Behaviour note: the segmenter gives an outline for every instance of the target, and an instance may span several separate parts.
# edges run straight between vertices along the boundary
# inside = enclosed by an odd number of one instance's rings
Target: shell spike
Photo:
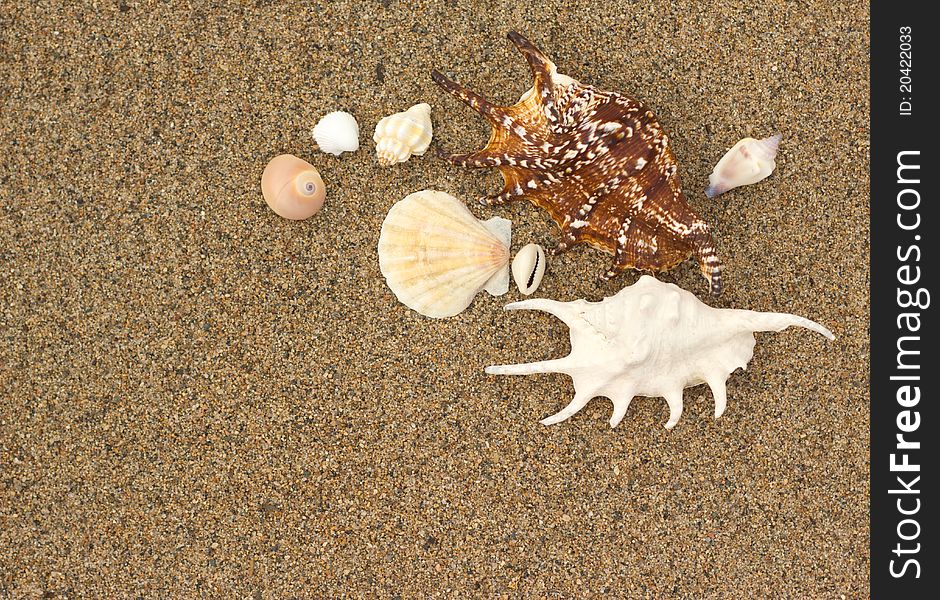
[[[570,327],[577,321],[577,310],[569,303],[561,302],[548,299],[539,298],[511,303],[505,306],[503,310],[536,310],[549,313],[558,318]]]
[[[493,167],[499,166],[505,162],[505,156],[500,153],[496,154],[484,150],[477,152],[471,153],[443,155],[443,159],[457,166],[478,168]]]
[[[563,358],[529,363],[489,366],[485,368],[485,373],[492,375],[524,375],[540,373],[565,373],[568,365],[567,357]]]
[[[669,408],[669,421],[663,426],[668,430],[673,429],[680,419],[683,411],[683,391],[681,387],[680,388],[671,390],[664,394],[665,399]]]
[[[451,80],[435,69],[431,73],[432,78],[441,88],[462,101],[486,118],[494,125],[503,123],[504,118],[508,118],[504,109],[486,100],[483,96],[464,87]]]
[[[811,320],[793,314],[774,312],[759,312],[742,310],[738,312],[742,323],[749,332],[778,332],[792,326],[802,327],[816,332],[831,340],[835,339],[834,334],[827,328]]]
[[[525,57],[529,65],[540,94],[544,92],[551,94],[550,83],[551,85],[551,76],[555,66],[544,54],[527,39],[520,34],[514,31],[508,31],[507,37]]]
[[[517,32],[510,30],[506,37],[527,57],[532,56],[541,62],[551,64],[547,57],[526,38]]]
[[[713,394],[715,407],[714,414],[716,419],[722,416],[725,411],[727,403],[726,376],[719,374],[714,374],[706,377],[706,382]]]
[[[541,425],[552,425],[566,420],[578,412],[595,396],[594,390],[587,392],[577,391],[571,402],[563,409],[557,413],[540,421]]]
[[[554,97],[552,76],[555,66],[545,55],[528,40],[520,34],[514,31],[507,32],[507,37],[525,57],[528,63],[534,79],[534,86],[542,100],[546,117],[553,123],[557,123],[559,119]]]
[[[624,418],[631,403],[633,396],[632,392],[621,396],[617,399],[613,400],[613,412],[609,422],[611,427],[612,428],[616,428]]]

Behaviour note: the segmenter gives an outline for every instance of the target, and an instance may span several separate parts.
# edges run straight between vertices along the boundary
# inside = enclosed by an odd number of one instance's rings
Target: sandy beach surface
[[[868,217],[868,8],[865,2],[374,2],[152,2],[116,0],[73,3],[0,0],[0,598],[549,598],[862,598],[868,595]],[[383,217],[394,203],[416,189],[439,188],[469,202],[476,217],[502,216],[513,220],[513,251],[530,241],[553,246],[558,232],[545,213],[525,202],[490,209],[471,202],[500,188],[498,172],[450,167],[434,151],[471,151],[485,144],[489,128],[477,115],[437,88],[428,75],[433,67],[501,104],[511,104],[532,84],[525,62],[504,36],[511,28],[524,34],[553,59],[563,74],[646,101],[670,135],[689,203],[712,227],[724,265],[725,293],[713,300],[692,261],[662,276],[714,306],[795,312],[832,328],[835,342],[799,328],[759,335],[754,360],[728,380],[728,411],[717,421],[705,385],[685,390],[685,415],[673,431],[663,429],[669,411],[663,399],[637,398],[620,428],[609,428],[611,403],[599,397],[565,423],[546,428],[537,421],[565,406],[574,391],[567,376],[488,377],[485,365],[560,357],[570,350],[566,325],[545,313],[501,311],[521,294],[481,295],[460,316],[427,320],[396,301],[379,271],[376,248]],[[260,174],[269,157],[295,153],[316,165],[329,188],[325,210],[305,223],[284,221],[268,210],[259,193]],[[712,166],[738,138],[783,133],[777,170],[769,179],[710,200],[703,195]],[[637,280],[636,271],[599,283],[611,257],[581,245],[551,261],[539,297],[598,300]],[[377,120],[419,102],[431,103],[436,136],[427,155],[389,169],[378,166],[371,135]],[[336,157],[315,152],[310,130],[322,114],[350,110],[362,127],[360,151]]]

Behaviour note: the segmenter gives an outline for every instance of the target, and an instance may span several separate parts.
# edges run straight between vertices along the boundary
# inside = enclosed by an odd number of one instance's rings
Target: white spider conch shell
[[[323,206],[325,199],[325,186],[318,172],[312,165],[297,157],[289,154],[282,154],[271,159],[263,171],[261,182],[262,194],[269,207],[279,216],[293,220],[303,220],[318,212]]]
[[[755,183],[769,176],[776,169],[775,158],[782,137],[779,133],[762,140],[747,138],[743,139],[733,146],[720,160],[709,177],[709,186],[706,190],[706,195],[711,198],[737,187]]]
[[[359,147],[359,126],[355,118],[347,112],[335,111],[324,116],[312,130],[312,134],[320,150],[326,153],[337,155],[347,152],[355,152]]]
[[[476,219],[462,201],[442,191],[423,190],[409,195],[394,205],[384,220],[378,245],[380,268],[390,288],[403,304],[425,316],[436,318],[450,317],[459,313],[469,306],[476,294],[483,289],[495,296],[507,293],[509,285],[509,249],[511,238],[511,221],[497,217],[482,222]]]
[[[487,374],[520,375],[539,373],[565,373],[573,379],[575,398],[560,412],[541,421],[545,426],[561,422],[575,414],[597,395],[612,399],[614,410],[609,424],[614,428],[623,420],[633,396],[664,397],[669,408],[668,430],[675,426],[683,411],[683,388],[707,383],[714,394],[716,419],[726,408],[726,380],[737,368],[745,368],[752,357],[756,331],[779,331],[793,325],[813,330],[830,339],[835,338],[828,329],[808,319],[784,313],[712,308],[699,301],[694,295],[672,284],[663,283],[650,276],[643,276],[634,284],[597,303],[580,300],[564,303],[546,299],[525,300],[507,305],[506,310],[529,309],[545,311],[564,321],[570,329],[571,353],[563,358],[533,363],[486,367]]]
[[[407,161],[412,155],[423,155],[428,148],[432,138],[433,132],[430,116],[431,108],[427,103],[421,103],[413,106],[406,111],[387,116],[380,120],[376,127],[373,138],[376,144],[376,152],[379,163],[385,166]]]
[[[538,244],[528,244],[518,251],[511,265],[512,276],[520,292],[524,295],[530,295],[539,287],[546,268],[545,250]]]

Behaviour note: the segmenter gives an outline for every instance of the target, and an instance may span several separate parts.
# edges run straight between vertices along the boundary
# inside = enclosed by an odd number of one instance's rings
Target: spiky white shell
[[[380,164],[385,166],[406,161],[413,155],[423,155],[428,148],[432,138],[433,132],[430,116],[431,108],[427,103],[421,103],[411,107],[406,111],[387,116],[380,120],[376,127],[373,138],[376,144],[376,153]]]
[[[530,295],[539,287],[546,268],[545,250],[538,244],[528,244],[518,251],[511,265],[511,271],[515,282],[522,295]]]
[[[779,133],[762,140],[751,138],[742,139],[725,154],[715,167],[709,178],[709,186],[706,190],[707,197],[714,197],[736,187],[755,183],[769,176],[776,167],[775,158],[780,140],[783,138]]]
[[[495,296],[507,293],[509,284],[509,248],[511,237],[511,221],[497,217],[482,222],[476,219],[463,202],[443,191],[423,190],[409,195],[391,208],[383,224],[378,245],[380,268],[390,288],[402,303],[425,316],[439,318],[453,316],[467,308],[477,293],[483,289]]]
[[[612,399],[614,408],[609,424],[615,428],[623,418],[634,396],[665,397],[671,413],[665,427],[670,430],[679,420],[683,407],[683,388],[705,383],[711,387],[715,401],[715,418],[721,416],[726,407],[726,380],[737,368],[745,368],[752,357],[755,344],[754,331],[779,331],[793,325],[808,328],[833,340],[833,334],[823,326],[804,318],[784,313],[710,308],[692,294],[672,284],[663,283],[649,276],[642,276],[637,283],[598,303],[579,300],[565,303],[544,299],[528,300],[507,305],[508,310],[531,309],[549,312],[565,322],[570,328],[571,352],[567,357],[534,363],[486,367],[486,373],[493,374],[520,375],[538,373],[566,373],[573,379],[575,398],[560,412],[541,421],[545,426],[560,422],[572,416],[598,395]]]
[[[355,118],[347,112],[335,111],[324,116],[313,129],[312,134],[321,151],[331,154],[338,155],[344,152],[355,152],[359,146],[359,126]]]

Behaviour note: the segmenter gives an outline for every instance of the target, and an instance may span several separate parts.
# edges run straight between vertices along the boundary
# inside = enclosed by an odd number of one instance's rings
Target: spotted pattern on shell
[[[444,158],[457,165],[472,167],[497,167],[503,175],[505,186],[499,195],[480,199],[486,204],[500,204],[523,198],[546,210],[561,230],[561,238],[553,252],[557,254],[581,242],[614,255],[613,264],[600,278],[607,280],[628,269],[654,272],[668,270],[694,255],[714,295],[721,292],[721,266],[709,228],[693,211],[682,193],[678,167],[667,136],[651,110],[631,97],[585,85],[557,72],[556,66],[524,37],[512,31],[507,35],[528,61],[535,85],[513,106],[498,106],[435,71],[431,74],[437,84],[481,114],[493,127],[487,147],[469,154],[453,154]]]

